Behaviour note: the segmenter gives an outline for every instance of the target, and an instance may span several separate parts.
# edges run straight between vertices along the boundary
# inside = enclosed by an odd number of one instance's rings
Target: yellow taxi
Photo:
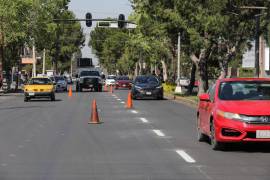
[[[48,78],[46,77],[32,77],[25,86],[24,89],[24,101],[26,102],[34,98],[50,98],[51,101],[55,101],[55,90],[53,82]]]

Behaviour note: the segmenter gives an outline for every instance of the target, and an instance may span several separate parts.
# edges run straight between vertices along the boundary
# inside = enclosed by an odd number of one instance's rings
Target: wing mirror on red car
[[[210,97],[209,94],[205,93],[203,95],[202,93],[199,97],[199,100],[202,101],[210,101]]]

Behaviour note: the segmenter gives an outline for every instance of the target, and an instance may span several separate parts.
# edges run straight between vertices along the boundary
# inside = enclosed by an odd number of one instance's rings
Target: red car
[[[116,89],[122,88],[126,88],[131,89],[132,85],[132,83],[130,79],[128,78],[130,77],[125,76],[121,76],[117,78],[116,81]]]
[[[270,79],[262,78],[231,78],[229,79],[217,80],[215,84],[209,89],[208,93],[199,95],[199,103],[197,113],[197,120],[198,140],[203,141],[209,138],[213,150],[221,149],[226,142],[270,142]]]

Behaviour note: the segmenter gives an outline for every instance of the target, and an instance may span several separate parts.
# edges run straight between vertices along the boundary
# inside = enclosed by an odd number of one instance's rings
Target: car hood
[[[55,87],[52,85],[26,85],[25,84],[24,89],[27,89],[29,91],[30,89],[30,91],[35,89],[39,90],[40,89],[52,89]]]
[[[65,80],[60,80],[56,82],[58,83],[57,84],[67,83],[66,82]]]
[[[155,84],[135,84],[136,87],[141,87],[139,88],[148,89],[155,88],[159,85]]]
[[[217,108],[223,111],[229,112],[246,115],[270,115],[269,106],[270,108],[270,101],[268,100],[258,100],[254,101],[220,101],[220,102]]]

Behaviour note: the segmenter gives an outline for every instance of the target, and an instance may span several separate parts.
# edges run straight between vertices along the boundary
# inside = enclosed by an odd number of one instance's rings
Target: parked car
[[[34,98],[50,98],[52,102],[53,101],[55,100],[55,91],[53,83],[49,78],[45,77],[34,77],[36,78],[31,78],[24,87],[24,101],[26,102]]]
[[[231,78],[229,79],[217,80],[215,84],[209,89],[208,93],[202,94],[199,97],[199,103],[197,113],[197,120],[198,140],[203,141],[209,138],[213,149],[216,150],[221,149],[226,142],[270,142],[270,113],[269,109],[270,105],[270,79],[254,78]]]
[[[151,75],[148,75],[144,76],[137,76],[134,81],[131,92],[132,92],[132,97],[133,99],[152,98],[159,99],[163,99],[163,91],[162,82],[155,76]]]
[[[116,78],[116,89],[123,88],[131,89],[132,85],[132,81],[130,80],[128,76],[120,76]]]
[[[108,86],[113,85],[113,87],[116,83],[116,76],[114,75],[111,75],[107,76],[107,77],[105,81],[105,85]]]

